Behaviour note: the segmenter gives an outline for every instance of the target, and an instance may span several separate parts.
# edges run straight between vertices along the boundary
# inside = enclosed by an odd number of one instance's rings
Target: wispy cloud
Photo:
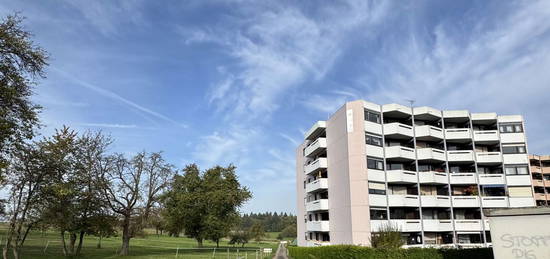
[[[57,68],[51,68],[56,72],[66,78],[76,83],[81,86],[89,89],[99,94],[117,101],[127,106],[137,110],[145,114],[164,121],[169,122],[173,124],[183,128],[187,128],[187,125],[176,121],[164,115],[138,104],[123,97],[111,91],[109,91],[100,87],[84,81],[68,73]]]
[[[289,135],[283,133],[279,133],[279,135],[283,138],[287,140],[293,145],[297,147],[300,143],[299,141],[294,138],[289,136]]]
[[[137,128],[137,126],[132,124],[118,124],[100,123],[81,123],[77,125],[88,127],[108,128],[118,128],[122,129]]]

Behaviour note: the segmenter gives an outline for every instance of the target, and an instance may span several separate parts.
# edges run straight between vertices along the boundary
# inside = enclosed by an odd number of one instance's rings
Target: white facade
[[[490,245],[489,227],[483,212],[483,208],[535,207],[523,120],[521,116],[498,116],[494,113],[471,113],[465,110],[442,111],[429,107],[409,107],[397,104],[379,105],[364,101],[347,102],[326,121],[319,121],[306,133],[304,142],[297,150],[298,232],[298,245],[305,246],[340,244],[370,245],[370,237],[382,228],[390,226],[399,228],[408,247],[476,247]]]

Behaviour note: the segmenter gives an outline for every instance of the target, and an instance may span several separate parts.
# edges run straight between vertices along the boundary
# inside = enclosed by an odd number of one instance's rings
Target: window
[[[508,124],[500,125],[500,132],[503,133],[522,133],[523,131],[523,127],[521,123],[510,123],[512,124]]]
[[[380,117],[380,113],[368,110],[365,110],[365,120],[368,121],[376,123],[380,123],[381,122]]]
[[[512,166],[505,166],[505,169],[506,175],[527,175],[529,174],[528,167],[527,165],[516,165]]]
[[[373,220],[386,220],[387,218],[387,210],[383,208],[371,208],[370,211],[370,219]]]
[[[372,135],[368,134],[366,134],[366,144],[368,144],[382,147],[382,138],[379,136]]]
[[[504,146],[502,147],[503,153],[504,154],[522,154],[526,153],[526,149],[524,144],[519,144],[521,145],[510,145]]]
[[[382,159],[377,158],[367,157],[367,168],[370,169],[384,170],[384,164]]]
[[[369,190],[369,194],[376,194],[385,195],[386,193],[386,189],[385,184],[381,183],[372,182],[368,182]]]

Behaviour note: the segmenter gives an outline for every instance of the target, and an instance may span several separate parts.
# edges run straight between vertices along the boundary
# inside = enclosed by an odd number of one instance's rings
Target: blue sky
[[[163,151],[170,162],[179,167],[194,161],[204,168],[217,164],[236,164],[243,184],[251,188],[255,197],[244,207],[243,211],[295,211],[295,176],[294,150],[304,133],[315,121],[324,119],[346,101],[362,98],[377,103],[406,103],[405,99],[415,99],[417,105],[428,105],[441,109],[468,109],[474,112],[497,112],[501,114],[523,114],[526,119],[530,153],[550,153],[550,1],[329,1],[322,4],[318,1],[191,0],[187,1],[0,1],[1,16],[18,10],[26,17],[25,26],[35,34],[35,41],[52,55],[47,78],[37,87],[35,100],[45,107],[42,116],[45,135],[64,124],[80,130],[93,129],[109,133],[117,140],[112,150],[131,154],[141,151]]]

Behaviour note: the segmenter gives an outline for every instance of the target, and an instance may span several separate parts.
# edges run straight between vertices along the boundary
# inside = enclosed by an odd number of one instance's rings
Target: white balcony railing
[[[419,219],[405,219],[403,220],[390,220],[390,224],[393,226],[397,227],[400,231],[401,232],[416,232],[421,231],[421,220]]]
[[[416,172],[403,170],[390,170],[386,172],[387,180],[387,181],[393,183],[417,183],[417,176]]]
[[[320,200],[311,201],[306,203],[306,211],[315,211],[324,210],[328,210],[329,206],[328,205],[328,199],[318,199]]]
[[[369,199],[369,206],[382,207],[386,207],[387,205],[387,200],[386,195],[374,194],[370,194],[368,195]]]
[[[424,226],[424,231],[436,232],[447,231],[453,231],[453,227],[452,220],[450,219],[444,220],[446,219],[426,219],[422,221]]]
[[[419,205],[419,196],[415,195],[388,195],[388,200],[389,206],[402,207],[418,207]]]
[[[328,232],[329,230],[329,221],[308,221],[306,224],[306,230],[309,231],[324,232]]]
[[[328,179],[326,178],[321,178],[307,184],[306,185],[306,192],[311,192],[326,189],[328,189]]]
[[[388,123],[383,125],[383,127],[384,135],[389,136],[400,136],[404,138],[412,138],[413,136],[413,131],[412,126],[407,125],[400,123],[395,122],[393,123]]]
[[[421,199],[422,207],[450,207],[451,205],[451,200],[449,196],[431,195],[421,195]]]
[[[455,129],[445,129],[445,138],[449,140],[458,140],[471,139],[471,130],[468,128],[459,128]]]
[[[452,196],[453,207],[480,207],[480,201],[479,196]]]
[[[501,164],[502,162],[502,157],[500,152],[476,152],[476,157],[478,165],[479,164]]]
[[[507,185],[512,186],[529,186],[532,184],[531,181],[531,176],[529,175],[507,175],[506,177]]]
[[[484,208],[499,208],[508,207],[508,197],[504,196],[491,196],[487,197],[482,197],[482,204]]]
[[[474,141],[477,143],[491,143],[498,142],[499,140],[498,131],[496,130],[485,130],[483,131],[474,131]]]
[[[505,179],[503,174],[479,174],[478,176],[480,185],[492,185],[505,184]]]
[[[416,126],[415,128],[415,132],[417,139],[422,140],[439,140],[444,138],[443,130],[440,128],[429,125],[423,125],[421,126]]]
[[[305,137],[306,139],[310,139],[319,133],[326,129],[326,121],[318,121],[305,133]]]
[[[458,231],[481,231],[483,230],[482,221],[479,219],[466,219],[462,220],[455,220],[455,229]]]
[[[304,170],[306,174],[310,174],[314,172],[316,172],[322,169],[326,169],[328,165],[327,158],[319,158],[309,164],[306,165]]]
[[[523,207],[531,207],[535,206],[535,200],[532,198],[534,197],[509,197],[510,208],[511,207],[516,207],[514,208]]]
[[[308,145],[305,149],[305,156],[310,157],[314,156],[325,149],[326,149],[327,145],[326,138],[317,138],[317,139]]]
[[[474,161],[474,155],[472,150],[458,150],[454,151],[447,151],[448,158],[449,162],[469,162]]]
[[[439,149],[431,148],[418,148],[417,151],[418,160],[440,161],[445,161],[446,159],[445,155],[445,151]]]
[[[451,173],[450,176],[450,183],[453,184],[475,184],[477,183],[475,173]]]
[[[385,147],[385,151],[386,157],[387,159],[406,160],[415,160],[415,156],[414,149],[402,146],[392,146],[388,147]]]
[[[443,172],[439,172],[429,171],[427,172],[421,172],[419,173],[419,177],[420,183],[429,184],[448,184],[449,182],[447,174]]]

